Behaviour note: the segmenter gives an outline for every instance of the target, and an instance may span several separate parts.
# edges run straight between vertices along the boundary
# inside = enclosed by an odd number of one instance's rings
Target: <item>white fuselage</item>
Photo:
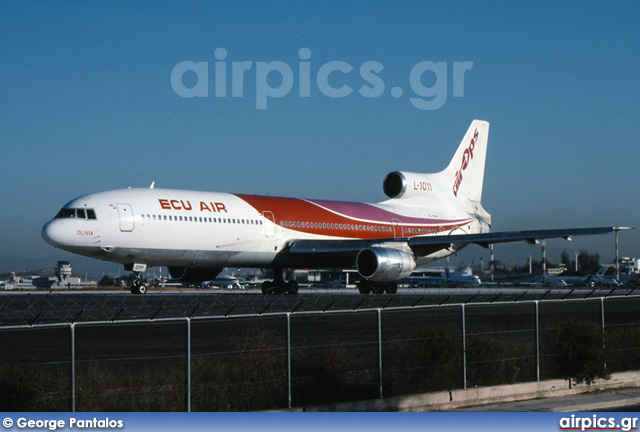
[[[291,240],[304,239],[344,240],[351,239],[378,239],[382,242],[398,238],[455,233],[476,233],[489,231],[467,208],[453,208],[439,209],[406,205],[392,200],[377,204],[355,203],[256,196],[164,189],[123,189],[84,196],[67,203],[57,217],[48,222],[43,228],[43,238],[55,246],[76,253],[118,263],[142,263],[153,266],[271,267],[280,252],[284,251]],[[416,259],[418,266],[450,254],[453,250],[444,250]],[[88,209],[93,211],[95,218],[89,217]],[[313,261],[304,267],[314,267]]]

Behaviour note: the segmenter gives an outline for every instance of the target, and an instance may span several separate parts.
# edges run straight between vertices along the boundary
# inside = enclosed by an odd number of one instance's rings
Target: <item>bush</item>
[[[385,394],[396,395],[462,388],[462,338],[460,333],[446,328],[434,328],[421,329],[411,340],[392,341],[385,344],[383,356],[383,367],[385,375]]]
[[[559,372],[565,379],[572,379],[577,383],[584,382],[589,385],[599,378],[608,379],[610,374],[605,365],[612,360],[612,350],[604,344],[604,334],[601,326],[593,322],[573,317],[562,322],[561,327],[554,337],[553,344]]]
[[[254,328],[234,336],[235,347],[233,351],[224,355],[204,355],[194,356],[191,367],[192,375],[192,407],[194,411],[241,411],[264,410],[287,406],[287,389],[286,348],[273,330]]]
[[[293,400],[294,405],[308,405],[367,399],[377,397],[379,385],[379,372],[377,366],[377,357],[363,356],[342,346],[325,346],[327,347],[303,348],[294,350],[292,354],[292,372],[293,380],[292,384]]]
[[[70,408],[69,402],[68,377],[56,370],[48,370],[41,368],[18,365],[8,365],[0,369],[0,411],[12,412],[25,411],[64,411]]]

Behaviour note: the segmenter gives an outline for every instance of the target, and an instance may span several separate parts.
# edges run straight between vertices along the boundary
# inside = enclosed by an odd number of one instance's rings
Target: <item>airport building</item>
[[[53,289],[60,289],[87,288],[96,286],[96,281],[85,278],[84,282],[80,277],[72,276],[72,269],[71,264],[67,261],[58,261],[57,265],[54,270],[55,276],[27,275],[18,276],[13,271],[9,279],[0,283],[0,288],[6,290]]]

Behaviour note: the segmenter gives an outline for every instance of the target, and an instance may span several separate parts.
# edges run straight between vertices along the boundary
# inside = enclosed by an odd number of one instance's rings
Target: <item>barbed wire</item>
[[[164,291],[157,293],[135,296],[128,293],[114,292],[85,294],[60,292],[52,293],[0,294],[0,326],[99,321],[120,321],[136,319],[156,319],[160,318],[256,315],[282,312],[286,313],[342,311],[355,311],[369,309],[388,309],[429,305],[464,304],[485,304],[550,300],[581,299],[600,297],[622,297],[634,294],[633,289],[549,289],[511,290],[502,291],[494,289],[420,289],[408,294],[384,295],[362,295],[344,292],[334,293],[330,290],[294,295],[264,295],[251,292],[218,293],[190,291],[186,292]]]

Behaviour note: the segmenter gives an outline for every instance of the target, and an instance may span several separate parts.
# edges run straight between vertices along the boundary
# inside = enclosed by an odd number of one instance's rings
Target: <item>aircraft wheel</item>
[[[273,292],[273,282],[269,281],[264,281],[262,284],[262,293],[265,294],[272,294]]]
[[[361,295],[362,294],[370,294],[371,292],[371,287],[367,284],[360,284],[358,288]]]
[[[148,291],[147,290],[146,286],[142,283],[138,282],[134,282],[130,290],[131,294],[144,294]]]
[[[141,285],[141,281],[138,279],[134,279],[132,283],[131,290],[129,291],[133,294],[140,294],[139,289],[139,288]]]
[[[385,291],[385,286],[382,284],[374,284],[372,290],[374,294],[383,294]]]
[[[396,283],[388,283],[386,288],[386,292],[389,294],[396,294],[398,289]]]
[[[295,281],[289,281],[286,285],[286,290],[287,294],[297,294],[299,289],[299,286],[297,282]]]

